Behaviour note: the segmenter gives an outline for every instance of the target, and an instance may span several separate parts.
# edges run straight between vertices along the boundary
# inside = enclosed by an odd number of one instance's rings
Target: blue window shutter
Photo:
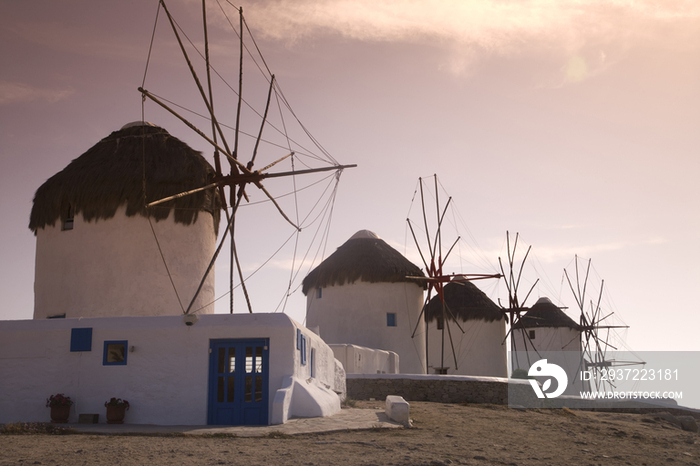
[[[306,350],[306,339],[305,335],[301,334],[301,365],[306,365],[307,361]]]
[[[92,337],[92,328],[71,328],[71,333],[70,352],[80,352],[91,351]]]
[[[390,327],[395,327],[397,326],[396,321],[396,314],[394,313],[387,313],[387,326]]]

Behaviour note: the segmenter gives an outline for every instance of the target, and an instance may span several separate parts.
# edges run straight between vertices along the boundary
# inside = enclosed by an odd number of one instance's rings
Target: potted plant
[[[129,410],[130,406],[129,402],[120,398],[112,397],[109,401],[105,402],[105,406],[107,410],[106,416],[108,424],[122,424],[125,415],[125,411]]]
[[[51,407],[51,423],[67,423],[70,412],[70,408],[74,402],[70,398],[59,393],[60,394],[52,395],[46,400],[46,407]]]

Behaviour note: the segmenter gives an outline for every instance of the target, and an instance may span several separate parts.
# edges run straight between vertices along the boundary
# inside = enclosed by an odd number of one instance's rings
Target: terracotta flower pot
[[[67,423],[69,417],[70,411],[70,405],[66,406],[51,406],[50,414],[52,423]]]
[[[107,406],[107,410],[106,415],[108,425],[109,424],[123,424],[123,420],[125,416],[125,410],[126,410],[124,406]]]

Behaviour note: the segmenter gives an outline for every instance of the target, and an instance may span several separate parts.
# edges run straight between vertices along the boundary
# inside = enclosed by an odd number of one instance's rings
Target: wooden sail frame
[[[505,313],[509,316],[509,321],[510,327],[505,336],[503,342],[504,345],[510,335],[511,351],[515,352],[514,330],[518,328],[522,329],[522,313],[527,312],[529,308],[526,305],[527,300],[538,283],[540,278],[536,279],[521,302],[519,294],[522,276],[525,264],[529,256],[531,249],[529,245],[521,261],[519,267],[516,266],[516,254],[518,250],[518,244],[520,237],[519,232],[516,232],[513,244],[511,249],[510,232],[506,230],[507,264],[507,269],[503,264],[501,257],[498,258],[499,265],[505,284],[508,295],[508,304],[506,308],[499,300],[499,304]],[[525,349],[530,348],[539,355],[530,337],[528,332],[520,331]],[[529,361],[529,349],[528,351],[528,365],[535,361]],[[516,363],[520,362],[516,358]]]
[[[159,0],[159,8],[165,12],[184,58],[211,120],[211,138],[201,130],[156,96],[141,86],[138,90],[142,96],[142,101],[149,99],[170,113],[210,144],[214,148],[215,176],[210,184],[147,203],[147,208],[175,199],[210,189],[216,189],[227,217],[226,228],[195,293],[183,314],[189,314],[202,288],[216,261],[227,236],[230,237],[231,249],[230,287],[230,312],[233,313],[233,267],[235,263],[249,312],[253,312],[237,253],[234,232],[236,214],[242,198],[248,200],[245,189],[248,184],[252,184],[265,194],[268,200],[274,205],[281,216],[298,231],[302,230],[285,213],[274,197],[261,182],[268,178],[290,177],[328,171],[336,171],[338,176],[346,168],[355,168],[355,164],[340,164],[303,170],[295,170],[272,173],[266,171],[281,161],[294,155],[294,151],[259,170],[253,169],[266,121],[272,93],[275,85],[275,76],[271,75],[265,110],[250,161],[245,165],[239,161],[238,145],[243,94],[243,30],[244,20],[242,7],[236,9],[239,14],[240,42],[238,99],[236,115],[235,137],[233,151],[229,147],[214,109],[214,98],[211,80],[208,33],[206,10],[206,0],[202,0],[202,15],[203,23],[207,89],[206,92],[193,66],[178,32],[178,28],[164,0]],[[220,159],[220,153],[229,161],[230,172],[227,176],[223,174]],[[231,213],[227,208],[225,187],[229,188],[229,200]]]
[[[461,332],[465,333],[454,314],[447,304],[444,295],[444,286],[450,282],[467,281],[496,278],[501,278],[501,274],[445,274],[443,270],[449,256],[462,237],[458,236],[444,255],[442,249],[442,225],[452,200],[450,196],[443,208],[440,204],[437,175],[434,174],[436,224],[435,235],[431,238],[423,188],[423,179],[419,178],[421,209],[429,256],[423,250],[409,218],[407,218],[407,224],[424,266],[426,277],[418,277],[410,276],[406,278],[423,282],[427,288],[426,298],[411,336],[415,338],[422,318],[426,325],[425,339],[426,363],[426,373],[428,373],[429,347],[426,309],[432,298],[433,290],[442,303],[441,362],[441,367],[435,368],[440,373],[446,373],[445,360],[445,353],[446,335],[450,345],[456,370],[458,370],[458,363],[456,355],[450,322],[454,323]]]

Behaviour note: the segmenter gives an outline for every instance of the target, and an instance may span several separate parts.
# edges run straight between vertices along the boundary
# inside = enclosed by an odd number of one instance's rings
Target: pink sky
[[[243,4],[246,17],[268,63],[300,119],[338,162],[359,164],[342,175],[326,255],[360,229],[370,229],[419,264],[405,225],[417,180],[437,174],[461,218],[462,257],[447,265],[448,272],[497,272],[498,256],[505,257],[505,231],[518,232],[533,249],[526,280],[541,279],[532,297],[547,296],[560,306],[575,306],[561,273],[576,255],[591,260],[599,277],[605,280],[607,306],[629,326],[625,343],[634,350],[695,350],[700,307],[692,297],[700,282],[700,157],[700,7],[697,2],[547,1],[514,2],[448,1],[303,1],[287,2],[261,1]],[[33,311],[34,237],[27,227],[34,191],[47,179],[108,134],[141,117],[141,98],[136,89],[142,83],[157,2],[69,2],[0,2],[0,211],[3,221],[0,319],[28,319]],[[182,70],[182,60],[161,16],[146,86],[194,106],[196,91]],[[250,252],[245,266],[253,269],[271,253],[277,224],[263,207],[260,213],[246,213],[238,227],[240,247]],[[273,310],[286,287],[290,272],[276,268],[290,258],[284,256],[250,282],[252,298],[258,312]],[[226,71],[236,63],[236,46],[224,23],[213,15],[220,8],[212,1],[210,33],[216,41],[212,53]],[[145,107],[146,117],[209,156],[212,150],[194,134],[151,104]],[[199,1],[171,0],[168,5],[195,42],[202,42],[197,27],[201,10]],[[304,299],[298,290],[287,305],[288,314],[303,322]],[[505,297],[504,285],[478,283],[494,300]],[[253,103],[264,102],[265,88],[249,83]],[[220,282],[228,274],[226,263],[216,268]],[[234,99],[218,104],[235,108]]]

